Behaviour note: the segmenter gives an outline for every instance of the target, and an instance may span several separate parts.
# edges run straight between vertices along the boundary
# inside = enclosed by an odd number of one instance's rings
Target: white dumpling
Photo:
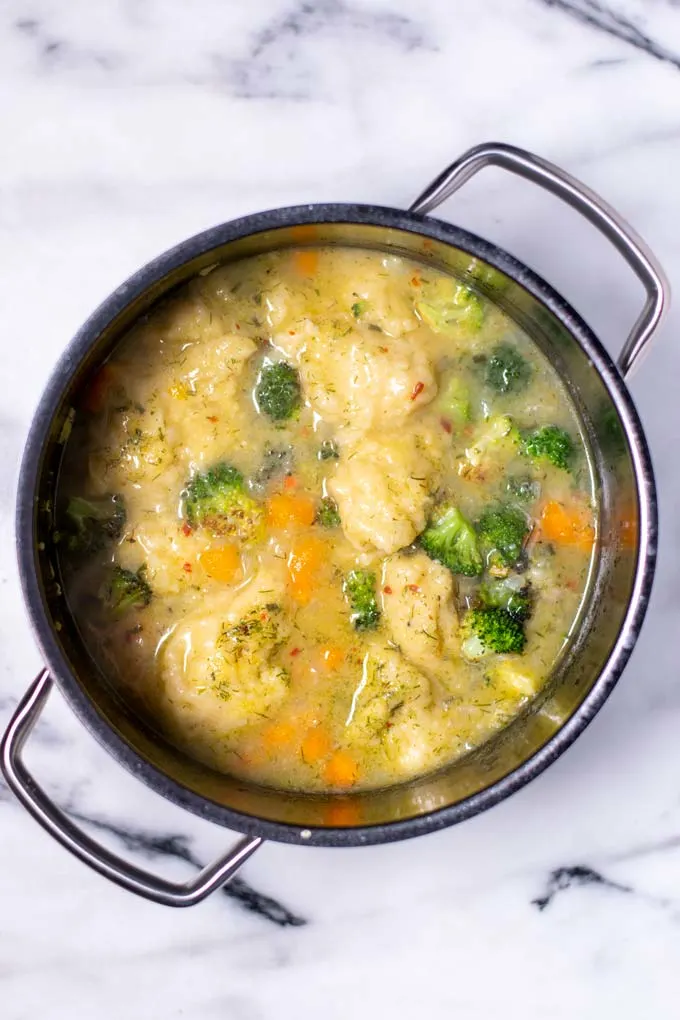
[[[437,389],[430,359],[423,348],[399,337],[391,337],[364,327],[347,328],[344,321],[335,329],[327,325],[322,331],[309,319],[304,319],[275,335],[273,344],[298,367],[306,400],[324,421],[337,426],[350,426],[355,429],[388,428],[396,426],[435,397]]]
[[[433,758],[437,742],[436,718],[433,712],[432,690],[429,680],[396,650],[376,641],[371,644],[362,661],[361,678],[353,697],[346,728],[346,733],[349,746],[365,747],[369,743],[378,741],[396,774],[406,776],[416,773]]]
[[[457,634],[458,622],[453,600],[453,579],[449,570],[431,560],[423,551],[409,555],[400,553],[390,557],[384,561],[381,591],[383,616],[391,637],[405,658],[427,672],[438,673],[458,651],[459,645]]]
[[[170,725],[174,722],[185,737],[191,737],[192,733],[217,738],[249,723],[258,722],[282,702],[288,692],[289,676],[277,658],[277,653],[289,634],[290,624],[282,607],[283,579],[277,572],[263,569],[242,588],[213,597],[202,609],[186,616],[174,629],[160,651],[162,680],[164,687],[167,719]]]
[[[328,481],[328,490],[338,505],[344,533],[353,546],[361,550],[378,550],[388,555],[411,543],[424,528],[430,507],[436,469],[433,458],[436,454],[427,437],[411,433],[407,435],[357,436],[342,442],[340,459],[334,477]]]

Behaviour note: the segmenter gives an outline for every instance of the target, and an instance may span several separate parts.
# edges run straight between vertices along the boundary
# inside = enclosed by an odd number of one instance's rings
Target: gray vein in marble
[[[406,53],[419,49],[436,50],[421,26],[411,18],[388,11],[364,10],[339,0],[298,3],[288,14],[274,19],[254,36],[245,58],[238,60],[227,59],[219,54],[213,54],[213,62],[223,80],[232,87],[236,95],[245,98],[280,98],[302,101],[318,98],[319,83],[310,58],[308,46],[309,40],[323,34],[358,36],[367,35],[386,41]]]
[[[601,871],[586,865],[572,865],[557,868],[550,872],[544,891],[541,895],[532,899],[531,903],[541,912],[551,905],[556,897],[567,891],[583,887],[598,887],[604,890],[633,897],[639,901],[668,913],[673,921],[680,920],[680,913],[677,900],[671,897],[659,896],[641,891],[634,886],[613,880]],[[663,848],[670,848],[679,845],[680,839],[668,840]],[[637,854],[623,854],[610,860],[624,860],[633,858]],[[645,849],[647,853],[661,850],[663,846],[659,844]]]
[[[203,864],[190,849],[188,837],[180,835],[155,835],[139,830],[121,827],[105,820],[70,809],[68,813],[74,820],[90,826],[97,830],[111,834],[118,839],[127,850],[149,857],[163,856],[183,861],[199,869],[203,868]],[[308,924],[307,920],[296,914],[275,899],[259,892],[241,878],[236,877],[223,887],[221,892],[241,905],[245,910],[254,913],[280,927],[299,927]]]
[[[72,68],[95,67],[106,71],[115,70],[122,66],[123,60],[121,56],[110,51],[94,50],[76,46],[67,40],[50,34],[38,19],[25,17],[15,21],[15,28],[25,36],[34,40],[39,61],[45,70],[52,71],[66,65]]]
[[[614,10],[610,4],[602,3],[597,0],[538,0],[546,6],[558,9],[576,20],[593,27],[634,47],[663,62],[668,63],[680,70],[680,54],[670,50],[640,29],[632,20]]]
[[[598,871],[586,866],[576,865],[577,866],[562,867],[555,869],[551,872],[547,882],[545,892],[540,896],[532,900],[532,904],[536,906],[539,911],[544,911],[559,893],[575,887],[590,885],[596,885],[622,893],[628,894],[633,892],[632,887],[615,882],[607,878]]]

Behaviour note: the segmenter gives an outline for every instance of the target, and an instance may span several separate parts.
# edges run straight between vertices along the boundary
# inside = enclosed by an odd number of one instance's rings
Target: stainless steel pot
[[[225,883],[266,838],[306,845],[351,846],[401,839],[449,826],[489,807],[529,782],[562,753],[591,720],[613,688],[633,648],[646,611],[654,573],[657,532],[657,501],[652,467],[642,427],[624,381],[640,359],[664,313],[670,292],[662,270],[643,242],[621,218],[588,188],[546,161],[508,145],[486,144],[469,151],[442,173],[405,212],[389,208],[352,205],[307,205],[255,214],[216,227],[187,240],[144,267],[112,294],[83,326],[59,362],[41,400],[29,434],[20,476],[17,516],[19,562],[25,600],[47,665],[22,699],[1,743],[1,766],[8,785],[38,822],[77,857],[121,886],[160,903],[181,907],[195,903]],[[84,648],[64,600],[50,547],[51,509],[64,439],[81,387],[133,321],[162,296],[211,265],[293,245],[339,244],[378,249],[420,260],[456,274],[485,293],[528,332],[556,366],[582,418],[596,472],[601,518],[601,539],[586,612],[569,653],[537,700],[514,722],[474,754],[438,772],[391,789],[354,795],[363,823],[352,827],[328,824],[329,810],[339,798],[278,792],[218,774],[169,745],[129,710],[109,687]],[[208,819],[247,834],[234,848],[190,883],[178,887],[122,861],[78,829],[48,797],[24,766],[20,752],[55,682],[87,727],[118,761],[166,798]],[[428,214],[483,167],[493,164],[534,182],[580,211],[614,244],[644,285],[647,301],[615,365],[586,324],[550,286],[505,251],[455,226],[428,218]],[[608,453],[608,430],[621,429],[622,445],[615,457]]]

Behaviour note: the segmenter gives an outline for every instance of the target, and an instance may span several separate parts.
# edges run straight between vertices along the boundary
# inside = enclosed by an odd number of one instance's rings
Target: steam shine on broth
[[[574,627],[587,584],[597,525],[590,470],[576,415],[555,372],[530,339],[495,306],[456,280],[419,263],[349,247],[278,251],[214,269],[188,284],[135,325],[90,383],[67,445],[60,483],[58,545],[67,597],[88,647],[113,686],[174,743],[212,767],[262,784],[311,792],[370,789],[404,781],[453,761],[483,743],[515,717],[546,682]]]

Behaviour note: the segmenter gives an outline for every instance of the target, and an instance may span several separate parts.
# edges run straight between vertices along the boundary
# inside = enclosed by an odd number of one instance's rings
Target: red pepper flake
[[[192,564],[189,562],[185,562],[183,565],[183,570],[187,573],[191,573],[192,571]]]
[[[388,595],[393,593],[393,589],[388,585],[383,588],[383,592]]]
[[[294,490],[297,486],[297,481],[295,477],[291,475],[287,475],[284,479],[283,485],[284,489],[289,491]]]
[[[291,657],[295,657],[300,654],[301,650],[299,647],[294,647],[290,652]]]
[[[422,381],[420,381],[415,384],[410,400],[414,401],[423,391],[426,385]]]
[[[212,415],[208,416],[207,415],[207,420],[213,423],[215,423],[219,420],[218,416]]]
[[[440,421],[441,426],[446,433],[451,435],[452,431],[452,423],[445,418],[441,418]]]
[[[420,592],[420,586],[416,584],[410,584],[406,586],[409,591],[416,593]]]
[[[419,277],[415,274],[411,279],[411,285],[415,287],[419,287],[421,285],[421,281]]]
[[[288,331],[289,335],[293,336],[296,335],[296,331],[292,329],[291,329],[289,330]]]
[[[235,326],[236,330],[240,330],[240,328],[241,328],[239,323],[235,323]]]
[[[383,353],[387,353],[389,352],[389,348],[386,346],[379,346],[378,350]]]
[[[269,618],[269,616],[267,612],[262,612],[260,615],[260,619],[263,621],[267,621]]]
[[[188,522],[184,522],[182,526],[182,532],[185,536],[189,536],[192,532],[192,528]]]

